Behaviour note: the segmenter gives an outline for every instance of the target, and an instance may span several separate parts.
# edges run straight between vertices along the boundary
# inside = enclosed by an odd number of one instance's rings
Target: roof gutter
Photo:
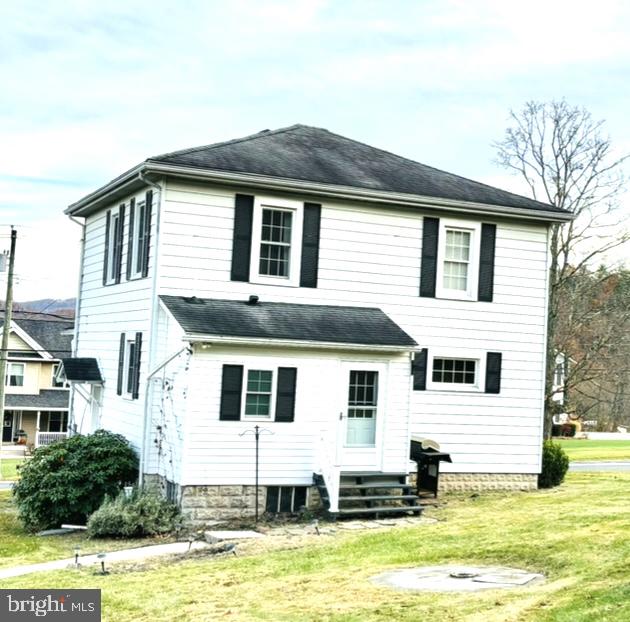
[[[196,334],[185,334],[181,340],[190,343],[208,343],[214,345],[231,345],[273,347],[282,347],[308,349],[323,349],[346,350],[373,352],[405,352],[416,351],[420,349],[417,345],[402,346],[398,345],[377,345],[350,343],[324,342],[317,341],[263,338],[230,337],[214,335]]]
[[[504,206],[497,206],[481,203],[354,187],[244,173],[210,170],[146,161],[98,190],[70,206],[65,213],[79,216],[105,199],[114,192],[120,192],[125,185],[129,185],[148,174],[168,175],[193,180],[213,181],[218,183],[293,192],[299,191],[341,199],[357,200],[378,203],[394,203],[403,206],[468,213],[472,211],[483,215],[517,217],[528,220],[545,221],[561,223],[573,220],[575,217],[572,213]]]

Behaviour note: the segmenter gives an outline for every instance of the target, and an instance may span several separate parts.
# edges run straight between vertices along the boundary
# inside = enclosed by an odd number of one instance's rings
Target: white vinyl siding
[[[264,283],[230,281],[235,192],[248,192],[244,189],[168,181],[161,227],[161,272],[159,291],[164,294],[247,300],[254,293],[263,301],[379,307],[430,353],[437,348],[457,358],[477,358],[480,352],[499,352],[503,354],[501,394],[487,395],[482,390],[464,393],[428,390],[400,394],[400,400],[411,400],[411,429],[415,433],[432,437],[453,454],[453,465],[441,465],[444,471],[471,472],[536,473],[540,462],[539,441],[542,427],[542,383],[544,363],[547,245],[547,230],[544,225],[516,221],[483,219],[497,224],[493,303],[443,298],[429,299],[419,297],[423,213],[414,209],[362,206],[322,198],[318,288],[292,287],[288,298],[286,287]],[[457,216],[457,228],[478,231],[482,219]],[[478,265],[473,261],[469,272],[476,285]],[[289,194],[287,199],[302,204],[303,197]],[[318,404],[325,404],[325,397],[317,396]]]
[[[149,336],[151,323],[152,293],[152,277],[127,281],[124,277],[127,261],[129,229],[129,219],[127,206],[124,225],[121,264],[123,275],[121,282],[113,287],[103,286],[103,265],[105,245],[106,208],[86,218],[85,241],[81,285],[81,296],[78,322],[79,330],[77,337],[77,356],[96,357],[105,379],[102,395],[101,426],[124,435],[138,450],[141,445],[143,408],[144,400],[123,400],[116,394],[119,356],[120,334],[134,335],[137,331]],[[91,431],[91,417],[79,394],[75,392],[74,407],[78,431],[84,433]],[[149,362],[149,339],[143,339],[140,372],[140,389],[142,395]],[[155,258],[155,218],[152,218],[150,257]],[[129,206],[131,195],[108,207],[117,212],[119,203]],[[160,193],[154,192],[152,209],[156,210],[160,200]],[[144,190],[135,194],[136,206],[145,199]]]
[[[265,431],[260,438],[260,481],[262,485],[311,485],[313,473],[317,466],[320,438],[329,439],[338,435],[343,426],[338,414],[347,406],[348,394],[347,376],[340,376],[340,364],[351,364],[359,370],[374,358],[347,352],[318,352],[316,356],[311,353],[287,349],[228,348],[221,346],[205,349],[197,346],[191,359],[188,380],[190,386],[185,403],[186,429],[181,483],[186,485],[251,484],[255,481],[253,427],[258,422],[250,420],[219,421],[219,405],[221,397],[221,373],[223,364],[244,364],[252,369],[269,369],[284,366],[297,368],[295,420],[289,423],[280,423],[270,420],[259,424]],[[408,461],[408,433],[407,416],[409,388],[408,359],[407,355],[395,355],[389,360],[387,401],[383,410],[387,419],[380,448],[383,468],[390,472],[405,471]]]

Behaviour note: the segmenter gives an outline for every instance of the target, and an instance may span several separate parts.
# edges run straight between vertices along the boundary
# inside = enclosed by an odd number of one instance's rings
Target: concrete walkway
[[[187,541],[121,550],[107,553],[105,559],[106,569],[112,562],[131,561],[137,561],[160,556],[186,553],[190,550],[202,550],[211,546],[204,542],[193,542],[191,547]],[[0,568],[0,580],[38,572],[75,568],[73,557],[49,562],[5,568]],[[89,566],[100,566],[101,561],[96,554],[80,556],[79,562],[82,567]]]
[[[571,461],[569,465],[569,471],[592,472],[630,472],[630,461],[593,461],[575,462]]]

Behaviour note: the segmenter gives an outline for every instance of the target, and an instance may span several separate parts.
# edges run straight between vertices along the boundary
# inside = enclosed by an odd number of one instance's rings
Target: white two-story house
[[[453,460],[442,464],[442,488],[535,488],[541,463],[549,226],[571,217],[555,207],[444,172],[315,127],[295,126],[150,158],[69,207],[67,214],[85,220],[74,358],[63,363],[76,371],[66,376],[75,385],[73,429],[81,434],[102,427],[124,434],[140,452],[142,478],[160,479],[195,521],[252,513],[256,472],[254,431],[259,430],[258,479],[265,509],[291,509],[317,498],[312,489],[314,473],[327,506],[335,513],[350,480],[379,507],[378,481],[407,483],[411,435],[431,439]]]

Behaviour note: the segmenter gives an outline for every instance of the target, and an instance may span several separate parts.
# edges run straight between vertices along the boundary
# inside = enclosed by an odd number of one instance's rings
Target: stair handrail
[[[340,479],[341,468],[335,459],[336,453],[336,445],[334,441],[329,438],[325,431],[322,431],[319,441],[318,461],[319,471],[322,476],[327,490],[329,502],[329,512],[333,513],[337,513],[339,509],[339,501]]]

